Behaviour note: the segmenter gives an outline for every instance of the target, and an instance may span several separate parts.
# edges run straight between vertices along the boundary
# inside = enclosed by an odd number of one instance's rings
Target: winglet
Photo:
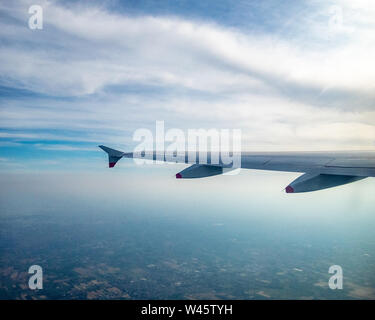
[[[109,168],[113,168],[118,161],[119,160],[123,157],[124,153],[120,151],[113,149],[110,148],[103,145],[99,145],[99,149],[100,148],[108,154]]]

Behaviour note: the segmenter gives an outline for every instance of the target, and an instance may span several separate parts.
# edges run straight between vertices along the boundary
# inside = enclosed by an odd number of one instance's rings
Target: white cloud
[[[370,41],[368,25],[375,16],[372,4],[363,1],[354,7],[347,0],[328,3],[321,11],[327,13],[330,5],[341,5],[343,9],[346,38],[336,42],[335,36],[327,36],[328,20],[310,18],[304,27],[306,34],[317,32],[324,41],[311,43],[300,36],[293,40],[277,35],[244,32],[240,30],[178,17],[129,16],[116,14],[93,7],[73,6],[69,8],[47,1],[40,1],[44,9],[44,30],[32,31],[26,28],[25,15],[26,1],[1,6],[1,10],[18,19],[20,23],[9,26],[9,22],[0,22],[0,36],[9,43],[0,49],[2,84],[26,89],[43,94],[76,97],[73,101],[63,101],[53,98],[19,102],[5,101],[0,108],[0,126],[9,129],[55,129],[76,131],[76,137],[60,135],[43,134],[42,139],[84,140],[88,141],[103,140],[122,142],[123,137],[137,127],[148,126],[156,120],[164,120],[172,127],[206,127],[213,126],[242,128],[247,144],[273,147],[283,144],[309,148],[320,146],[344,148],[373,146],[375,94],[375,43]],[[0,132],[0,137],[32,139],[40,134]],[[125,90],[130,86],[141,87],[140,92],[115,91],[107,88],[116,85]],[[141,86],[148,86],[165,93],[149,95]],[[365,17],[365,25],[359,25],[358,14]]]
[[[276,37],[264,34],[245,34],[238,30],[228,29],[216,25],[186,20],[175,17],[155,17],[147,16],[137,17],[121,16],[94,8],[64,8],[46,1],[44,14],[45,24],[44,30],[39,35],[25,28],[18,27],[17,37],[21,40],[27,39],[25,47],[10,46],[1,50],[2,65],[1,70],[9,79],[20,80],[26,88],[53,94],[68,95],[92,93],[106,85],[122,83],[143,83],[178,86],[215,92],[220,92],[226,89],[239,87],[243,90],[259,87],[265,79],[322,89],[329,87],[371,93],[374,88],[375,80],[374,63],[372,58],[375,51],[375,45],[367,43],[365,48],[358,37],[338,47],[328,46],[314,50],[303,41],[298,45]],[[2,32],[5,37],[9,32],[13,38],[15,34],[6,27]],[[25,10],[24,5],[17,10]]]

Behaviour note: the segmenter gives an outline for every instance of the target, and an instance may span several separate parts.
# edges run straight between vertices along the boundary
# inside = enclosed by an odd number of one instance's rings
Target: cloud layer
[[[54,145],[43,149],[74,151],[77,145],[69,145],[69,141],[82,144],[81,149],[90,148],[95,142],[129,145],[133,130],[142,127],[152,127],[156,120],[165,120],[167,127],[192,128],[242,128],[245,146],[252,150],[309,149],[372,149],[375,141],[375,43],[373,35],[375,16],[375,5],[370,1],[357,1],[355,5],[345,0],[327,2],[314,1],[312,6],[299,7],[293,12],[295,19],[284,19],[277,14],[277,7],[267,9],[279,29],[269,31],[258,20],[253,28],[234,27],[213,19],[177,14],[152,15],[146,10],[141,14],[130,14],[111,11],[109,7],[89,2],[73,5],[61,2],[41,1],[44,12],[44,30],[28,30],[27,25],[29,1],[19,1],[1,5],[0,35],[2,42],[0,49],[0,85],[4,93],[0,101],[0,139],[8,143],[35,143],[35,149],[51,140]],[[56,142],[62,143],[63,147],[56,146]]]

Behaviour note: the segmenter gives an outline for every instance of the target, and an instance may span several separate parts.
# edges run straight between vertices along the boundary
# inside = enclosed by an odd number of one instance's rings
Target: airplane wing
[[[277,153],[255,153],[245,152],[241,154],[241,169],[247,169],[268,170],[275,171],[298,172],[304,173],[288,185],[284,190],[288,193],[297,193],[314,191],[342,185],[360,180],[369,177],[375,177],[375,152],[305,152],[293,153],[289,152]],[[195,161],[190,161],[187,151],[184,156],[178,160],[172,160],[175,162],[191,164],[191,166],[176,174],[176,178],[181,179],[202,178],[222,174],[226,171],[230,171],[231,168],[220,163],[214,165],[210,164],[211,153],[207,158],[207,164],[202,164],[198,163],[198,152]],[[109,167],[113,168],[119,159],[124,158],[139,158],[151,160],[168,161],[165,155],[155,152],[147,154],[128,152],[128,153],[102,146],[98,146],[107,153],[109,158]]]

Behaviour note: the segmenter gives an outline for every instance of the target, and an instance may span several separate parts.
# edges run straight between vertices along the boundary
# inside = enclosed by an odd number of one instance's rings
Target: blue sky
[[[372,150],[375,146],[375,64],[373,58],[375,51],[374,31],[375,6],[372,1],[362,0],[353,3],[349,0],[315,1],[79,1],[38,1],[44,10],[44,30],[28,30],[28,8],[34,1],[19,1],[0,4],[0,11],[0,166],[4,171],[95,169],[103,165],[104,156],[96,146],[103,143],[124,150],[133,149],[132,133],[139,128],[154,128],[156,120],[164,120],[167,128],[241,128],[244,150],[346,150],[361,149]]]

